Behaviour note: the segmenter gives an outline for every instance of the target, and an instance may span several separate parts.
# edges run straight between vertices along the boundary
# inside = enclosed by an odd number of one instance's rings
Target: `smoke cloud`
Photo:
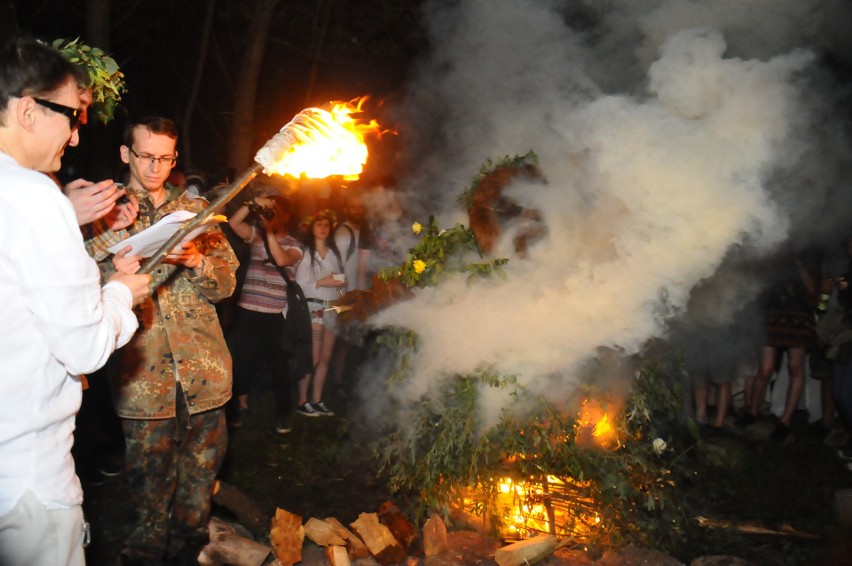
[[[825,231],[814,230],[812,213],[822,215],[821,225],[834,228],[849,220],[822,203],[839,195],[839,178],[848,173],[845,128],[823,120],[843,94],[823,62],[826,51],[844,54],[841,3],[797,0],[618,2],[565,3],[545,0],[466,0],[429,2],[424,13],[433,49],[421,64],[403,110],[409,125],[400,132],[411,140],[411,166],[401,184],[415,218],[435,213],[443,226],[468,222],[455,199],[487,159],[536,151],[547,184],[517,181],[507,193],[521,205],[539,210],[549,232],[521,258],[515,256],[508,232],[493,255],[510,258],[505,278],[474,282],[450,279],[378,314],[373,323],[415,329],[422,343],[412,377],[392,393],[405,402],[429,397],[439,380],[485,367],[517,376],[523,385],[552,399],[568,397],[575,389],[582,369],[603,347],[634,355],[653,338],[669,336],[673,321],[701,320],[698,324],[719,328],[741,323],[743,307],[759,293],[761,281],[741,265],[769,258],[798,237],[797,245],[820,243]],[[484,423],[492,423],[508,399],[491,390],[481,408]]]

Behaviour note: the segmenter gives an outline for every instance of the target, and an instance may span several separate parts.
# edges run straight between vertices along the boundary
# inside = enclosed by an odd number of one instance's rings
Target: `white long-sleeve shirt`
[[[306,298],[311,298],[323,300],[334,300],[341,296],[341,287],[317,287],[316,282],[326,277],[332,273],[343,273],[343,267],[340,260],[331,249],[327,249],[326,258],[321,258],[318,252],[314,252],[314,262],[311,261],[310,249],[306,248],[303,256],[296,270],[296,281],[301,287]]]
[[[110,354],[129,340],[138,326],[129,289],[121,283],[107,283],[102,289],[97,264],[87,255],[72,206],[50,177],[20,166],[8,155],[0,151],[0,517],[9,512],[28,489],[49,508],[66,508],[82,502],[82,493],[70,452],[75,415],[80,407],[82,389],[80,375],[103,367]]]

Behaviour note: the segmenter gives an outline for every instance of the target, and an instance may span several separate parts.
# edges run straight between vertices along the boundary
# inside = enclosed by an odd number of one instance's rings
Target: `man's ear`
[[[18,99],[16,105],[13,110],[13,114],[14,118],[22,128],[29,132],[33,131],[34,127],[36,104],[31,97],[23,97]]]
[[[120,145],[120,157],[122,162],[128,164],[129,164],[129,150],[128,146],[124,145]]]

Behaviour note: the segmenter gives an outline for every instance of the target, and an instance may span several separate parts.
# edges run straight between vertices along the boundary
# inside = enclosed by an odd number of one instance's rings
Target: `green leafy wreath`
[[[89,109],[89,113],[105,124],[114,118],[116,108],[121,98],[122,93],[126,92],[124,76],[115,60],[99,48],[90,46],[82,42],[77,38],[70,40],[60,38],[53,41],[52,46],[59,50],[70,62],[83,66],[88,73],[89,83],[86,87],[92,89],[92,103]]]

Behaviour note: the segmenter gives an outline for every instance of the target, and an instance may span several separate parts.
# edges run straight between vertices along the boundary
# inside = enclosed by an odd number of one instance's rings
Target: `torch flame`
[[[369,134],[381,134],[382,130],[374,119],[366,123],[355,119],[351,116],[362,112],[361,107],[367,96],[348,102],[332,102],[330,110],[307,108],[300,112],[257,152],[255,160],[264,167],[264,173],[286,175],[319,179],[331,176],[341,176],[347,179],[358,179],[367,160],[368,150],[363,138]]]

